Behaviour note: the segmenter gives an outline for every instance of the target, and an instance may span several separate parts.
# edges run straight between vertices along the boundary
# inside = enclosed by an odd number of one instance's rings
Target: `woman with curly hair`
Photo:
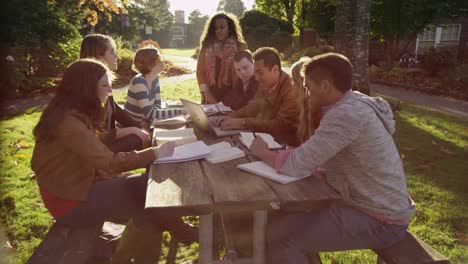
[[[197,63],[197,78],[202,98],[202,103],[216,103],[221,100],[226,93],[232,88],[237,78],[234,68],[234,57],[237,51],[248,49],[245,42],[239,22],[236,16],[232,14],[222,12],[218,12],[207,21],[200,41],[200,50]]]

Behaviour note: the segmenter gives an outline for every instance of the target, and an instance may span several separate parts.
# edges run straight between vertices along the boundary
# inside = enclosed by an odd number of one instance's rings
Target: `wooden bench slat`
[[[379,249],[373,250],[378,254],[379,258],[383,259],[383,263],[390,264],[427,264],[431,263],[444,264],[449,263],[449,260],[430,246],[410,232],[407,232],[406,236],[403,240],[388,248],[383,249]]]
[[[79,264],[83,264],[87,262],[92,255],[94,243],[101,229],[101,226],[74,228],[54,224],[49,231],[44,239],[36,249],[34,253],[27,262],[29,264],[52,264],[56,263]]]

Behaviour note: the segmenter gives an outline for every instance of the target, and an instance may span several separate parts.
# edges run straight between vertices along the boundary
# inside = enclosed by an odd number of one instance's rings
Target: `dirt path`
[[[468,120],[468,102],[451,98],[431,95],[406,90],[402,88],[394,87],[378,84],[371,84],[371,93],[373,94],[387,96],[406,102],[418,105]],[[1,113],[8,113],[26,110],[32,107],[42,106],[50,100],[51,96],[45,95],[30,98],[2,101],[0,109]],[[161,79],[161,85],[173,82],[178,82],[197,78],[195,73],[183,75],[165,78]],[[127,85],[113,90],[115,94],[126,92],[128,88]],[[194,70],[196,66],[196,62],[193,61],[186,65],[188,69]],[[290,72],[290,67],[282,67],[286,72]]]
[[[444,97],[431,95],[407,90],[402,88],[396,87],[392,87],[384,85],[378,84],[371,84],[371,93],[374,94],[387,96],[406,102],[414,104],[455,116],[468,120],[468,102],[451,98]]]

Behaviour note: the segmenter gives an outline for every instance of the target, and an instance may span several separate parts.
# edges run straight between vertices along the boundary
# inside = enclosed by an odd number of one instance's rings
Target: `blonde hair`
[[[297,131],[297,135],[299,139],[302,143],[306,141],[311,136],[314,134],[314,117],[315,113],[310,110],[309,107],[306,95],[306,91],[303,83],[304,79],[301,73],[302,68],[304,63],[311,59],[308,57],[301,57],[300,60],[294,63],[291,68],[291,73],[294,85],[298,91],[298,101],[300,108],[299,125]]]
[[[158,48],[154,47],[156,46],[149,45],[138,49],[135,55],[133,63],[132,68],[134,71],[142,74],[146,74],[150,72],[155,65],[161,60],[161,54]]]

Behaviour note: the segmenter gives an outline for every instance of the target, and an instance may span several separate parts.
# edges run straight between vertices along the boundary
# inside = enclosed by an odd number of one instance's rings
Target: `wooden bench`
[[[53,263],[62,264],[84,264],[90,259],[93,253],[94,243],[98,236],[101,230],[101,226],[95,226],[83,228],[73,228],[56,224],[54,224],[49,231],[44,239],[36,249],[32,256],[28,259],[27,264],[55,264]]]
[[[434,249],[411,233],[407,231],[407,236],[403,240],[388,248],[375,250],[374,251],[377,255],[377,264],[436,264],[450,264],[449,260]],[[318,254],[313,256],[309,256],[309,264],[320,264],[322,263]]]
[[[378,256],[377,263],[380,264],[430,264],[428,263],[446,264],[450,263],[447,257],[442,255],[430,246],[410,232],[407,232],[405,239],[388,248],[376,250],[374,250]]]

